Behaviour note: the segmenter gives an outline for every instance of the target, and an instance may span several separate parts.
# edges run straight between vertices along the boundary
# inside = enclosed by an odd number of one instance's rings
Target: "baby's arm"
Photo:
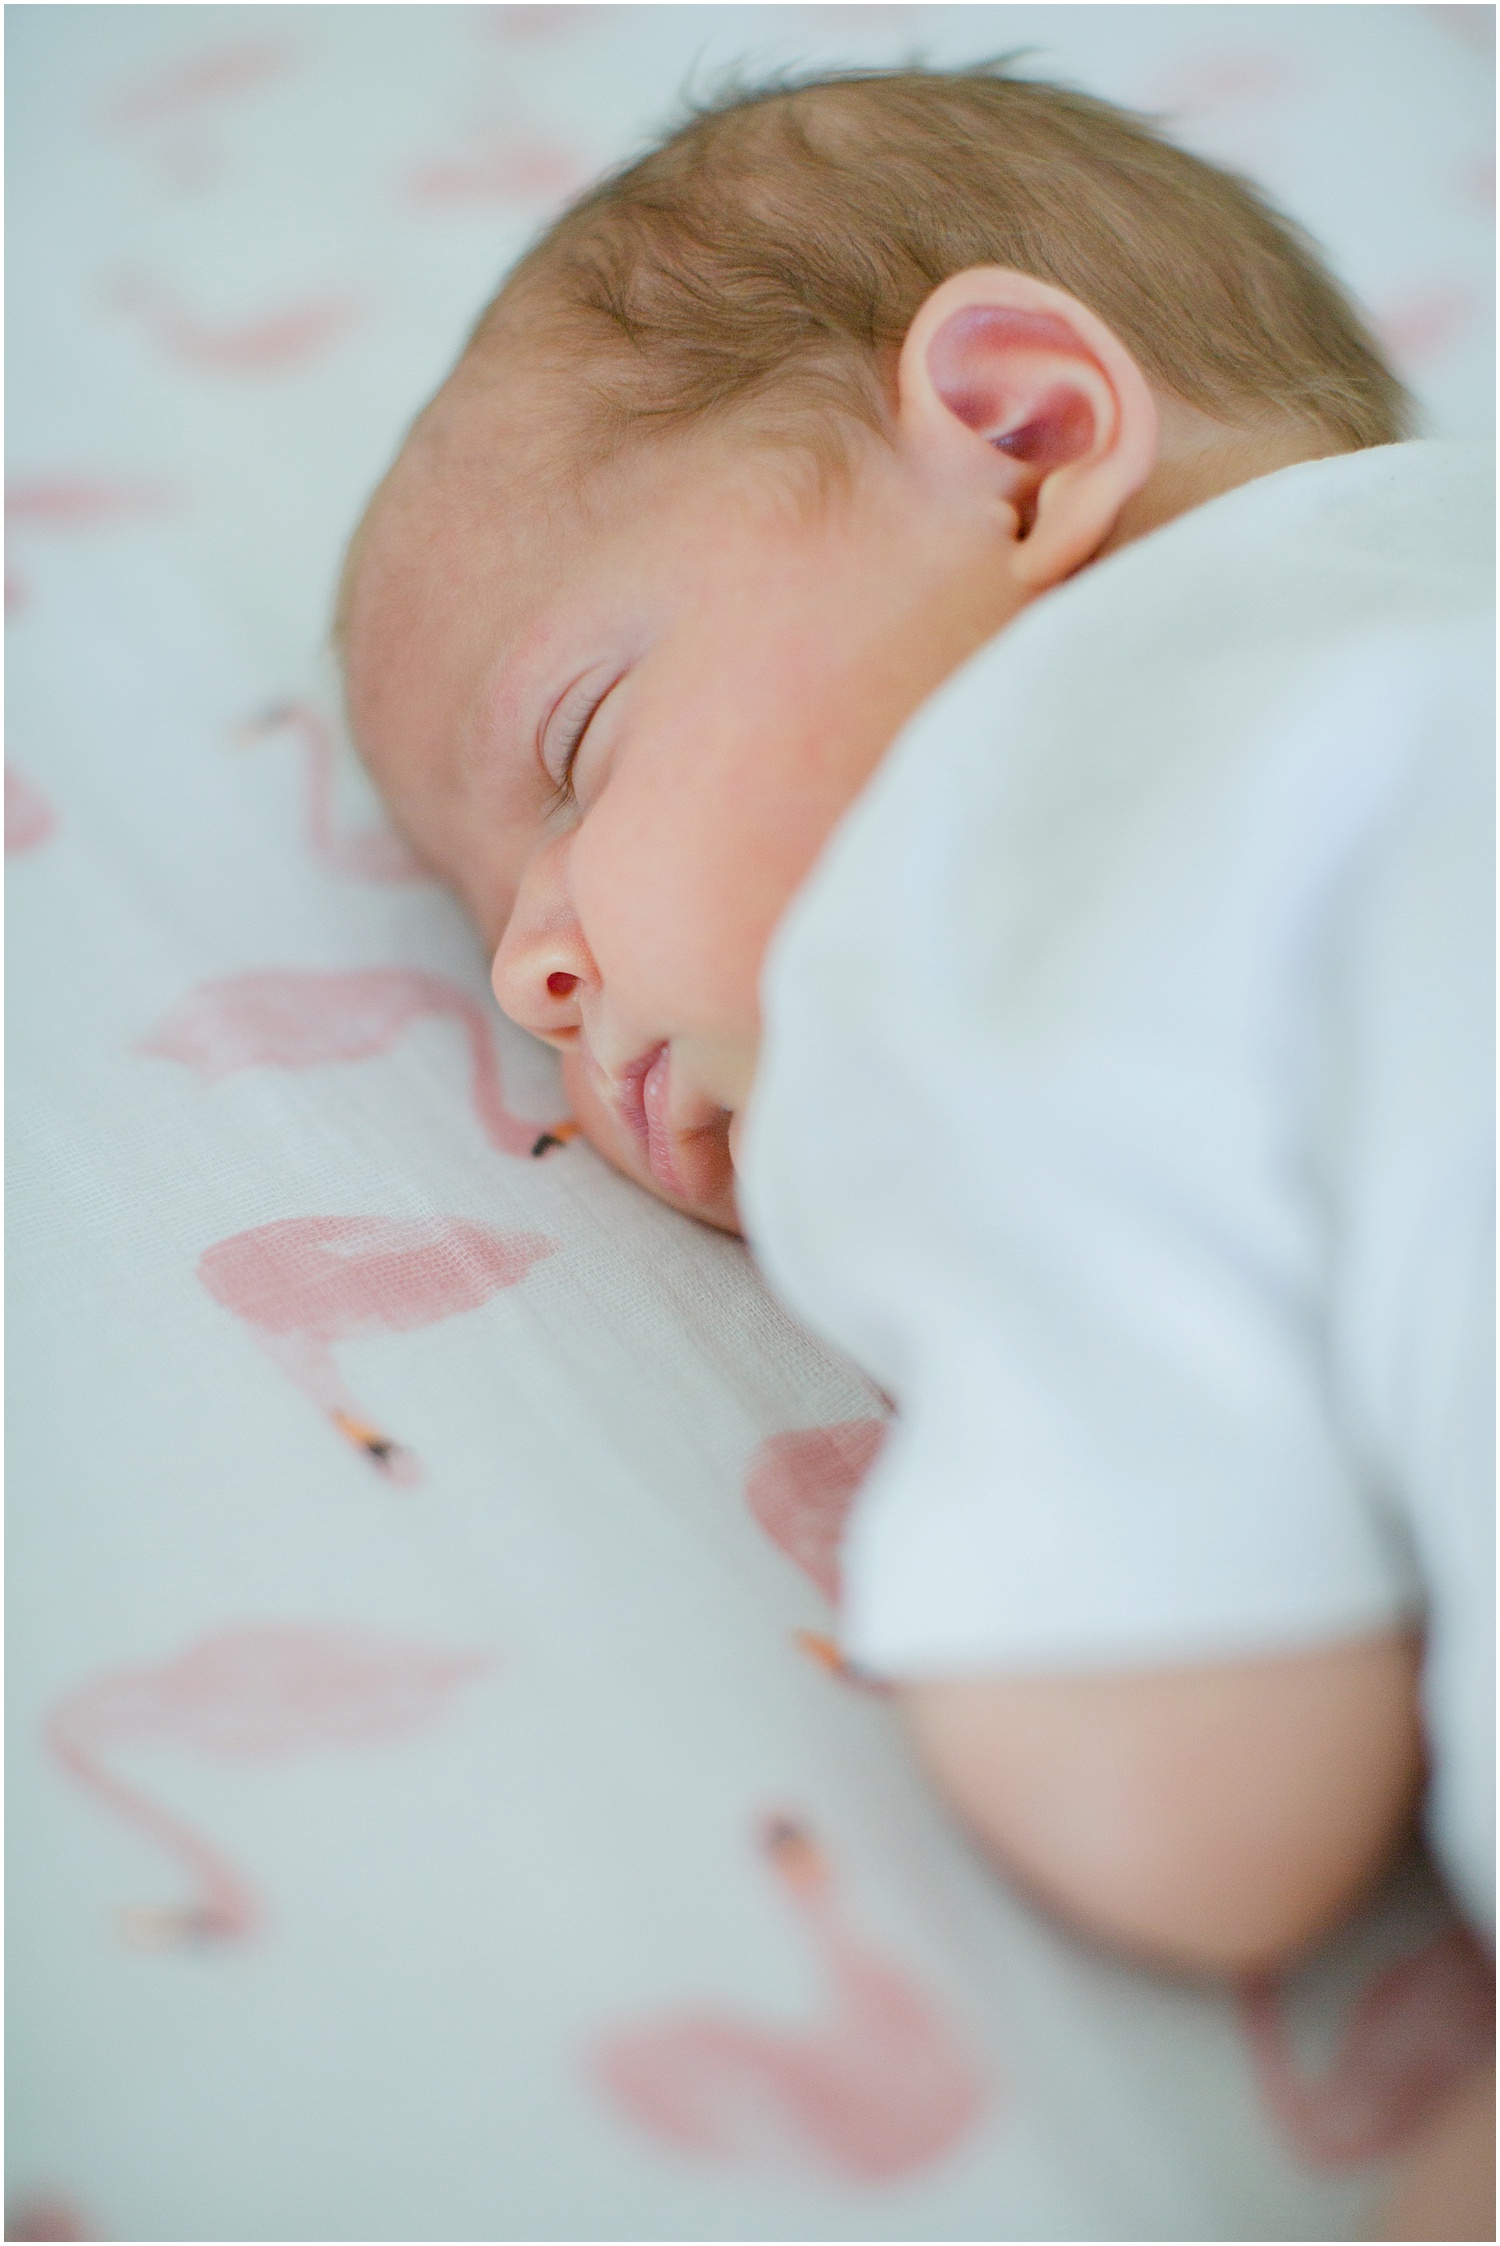
[[[994,1859],[1084,1931],[1170,1967],[1237,1972],[1282,1963],[1330,1928],[1359,1899],[1411,1826],[1422,1771],[1416,1696],[1420,1646],[1414,1636],[1392,1633],[1301,1654],[1169,1670],[1026,1679],[995,1676],[908,1684],[900,1697],[919,1752],[942,1789]],[[1494,2073],[1492,2065],[1453,2093],[1405,2152],[1377,2236],[1391,2241],[1494,2239]]]
[[[917,1749],[940,1788],[996,1861],[1079,1927],[1113,1945],[1188,1970],[1237,1971],[1282,1962],[1332,1926],[1369,1886],[1412,1825],[1421,1777],[1416,1638],[1390,1634],[1300,1653],[1202,1666],[1065,1676],[981,1676],[908,1683],[900,1696]]]

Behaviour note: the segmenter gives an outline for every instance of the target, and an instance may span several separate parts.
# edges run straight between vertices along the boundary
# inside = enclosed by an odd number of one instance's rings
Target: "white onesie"
[[[766,1043],[741,1147],[740,1201],[753,1249],[787,1304],[895,1397],[899,1420],[855,1511],[846,1553],[844,1643],[856,1662],[892,1674],[1210,1660],[1352,1637],[1424,1615],[1433,1838],[1469,1911],[1493,1923],[1493,870],[1490,455],[1473,447],[1418,442],[1292,467],[1194,510],[1048,594],[968,663],[917,714],[841,824],[775,937],[763,982]]]

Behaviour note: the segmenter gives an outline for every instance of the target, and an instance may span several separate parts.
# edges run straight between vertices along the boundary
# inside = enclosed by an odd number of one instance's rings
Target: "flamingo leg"
[[[369,1422],[345,1385],[327,1343],[319,1336],[301,1331],[282,1334],[255,1329],[255,1340],[277,1365],[319,1409],[345,1441],[389,1480],[408,1487],[421,1479],[421,1467],[414,1454]]]

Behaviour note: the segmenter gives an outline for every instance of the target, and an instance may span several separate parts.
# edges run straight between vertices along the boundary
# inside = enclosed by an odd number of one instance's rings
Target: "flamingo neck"
[[[509,1155],[529,1155],[538,1136],[538,1127],[519,1121],[506,1107],[492,1028],[478,1004],[464,996],[461,1017],[471,1059],[471,1095],[474,1108],[489,1141],[498,1150]]]
[[[811,1892],[794,1893],[789,1897],[809,1941],[833,1987],[841,1991],[862,1986],[870,1962],[868,1954],[846,1928],[829,1885],[825,1885]]]
[[[257,1895],[239,1876],[229,1861],[186,1824],[171,1815],[148,1796],[118,1780],[86,1746],[58,1722],[49,1727],[49,1744],[57,1758],[92,1794],[134,1824],[183,1866],[198,1887],[198,1916],[216,1935],[242,1939],[258,1929],[263,1915]]]
[[[305,754],[305,800],[307,833],[312,846],[324,857],[336,856],[337,848],[332,822],[334,767],[334,754],[331,733],[316,712],[299,704],[291,718],[303,742]]]
[[[1338,2161],[1348,2153],[1341,2141],[1351,2118],[1341,2110],[1348,2101],[1340,2095],[1338,2058],[1320,2073],[1309,2072],[1299,2064],[1288,2033],[1279,1980],[1269,1973],[1246,1976],[1239,1990],[1239,2011],[1262,2097],[1292,2141],[1316,2162]]]

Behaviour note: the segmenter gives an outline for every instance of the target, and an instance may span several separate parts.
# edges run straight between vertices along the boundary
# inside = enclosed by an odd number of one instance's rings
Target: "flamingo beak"
[[[796,1892],[811,1894],[827,1884],[828,1867],[823,1854],[806,1828],[790,1817],[777,1815],[766,1820],[761,1833],[761,1844],[779,1876]]]
[[[231,735],[232,746],[243,749],[255,746],[269,733],[288,723],[292,715],[292,704],[280,703],[268,706],[236,727]]]

